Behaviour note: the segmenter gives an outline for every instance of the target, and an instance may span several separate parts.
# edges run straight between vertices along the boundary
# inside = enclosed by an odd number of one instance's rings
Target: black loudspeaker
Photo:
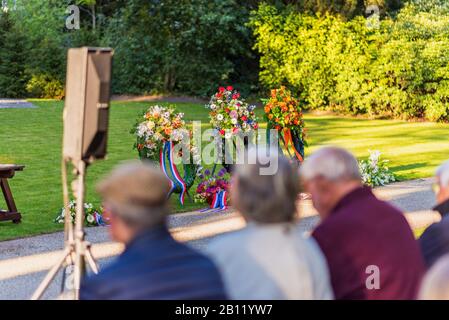
[[[84,48],[68,49],[65,108],[63,116],[64,122],[63,155],[66,160],[91,162],[96,159],[104,159],[107,152],[107,139],[109,116],[111,74],[113,50],[109,48],[96,48],[82,47]]]

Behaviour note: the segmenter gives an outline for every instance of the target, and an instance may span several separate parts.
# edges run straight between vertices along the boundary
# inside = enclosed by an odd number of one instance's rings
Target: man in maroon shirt
[[[306,188],[311,194],[313,203],[323,221],[312,234],[320,246],[328,261],[333,289],[336,299],[414,299],[419,289],[421,279],[425,271],[424,261],[417,242],[406,220],[401,212],[387,203],[377,199],[370,188],[362,185],[357,161],[352,154],[343,149],[328,147],[320,150],[308,158],[300,170]]]

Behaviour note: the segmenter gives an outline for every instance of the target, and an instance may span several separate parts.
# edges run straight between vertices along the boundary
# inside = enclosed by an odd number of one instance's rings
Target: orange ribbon
[[[284,128],[283,131],[284,145],[288,152],[289,148],[290,144],[291,145],[296,155],[297,159],[301,162],[303,162],[303,158],[298,151],[295,146],[293,142],[292,134],[290,129],[288,128]]]

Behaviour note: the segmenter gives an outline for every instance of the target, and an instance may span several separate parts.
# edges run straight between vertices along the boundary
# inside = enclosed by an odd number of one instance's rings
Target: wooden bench
[[[10,179],[14,177],[16,171],[23,171],[25,166],[17,165],[8,165],[0,164],[0,186],[7,205],[8,211],[2,210],[0,208],[0,221],[7,221],[11,220],[15,223],[21,223],[21,215],[18,211],[16,207],[14,199],[10,188],[8,183],[8,179]]]

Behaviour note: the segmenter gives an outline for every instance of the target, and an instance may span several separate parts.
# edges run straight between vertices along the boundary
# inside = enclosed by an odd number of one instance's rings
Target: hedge
[[[387,18],[380,21],[359,17],[347,21],[335,15],[313,16],[301,14],[290,7],[281,10],[269,5],[261,5],[258,10],[252,13],[250,25],[256,40],[255,48],[260,54],[260,81],[267,88],[286,85],[296,92],[310,109],[327,109],[349,114],[367,114],[374,117],[423,118],[433,121],[449,121],[449,7],[444,5],[424,8],[418,4],[408,3],[395,18]]]

